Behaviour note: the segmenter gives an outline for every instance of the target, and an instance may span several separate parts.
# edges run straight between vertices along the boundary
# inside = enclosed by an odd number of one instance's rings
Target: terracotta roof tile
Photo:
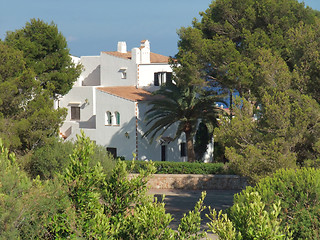
[[[99,90],[128,100],[133,101],[146,101],[151,99],[152,98],[152,94],[149,92],[143,89],[134,87],[135,86],[118,86],[114,87],[102,87],[96,88]]]
[[[131,52],[123,53],[116,51],[112,51],[110,52],[101,52],[103,53],[117,57],[127,59],[131,59]]]
[[[151,51],[150,56],[151,63],[168,63],[169,61],[169,57],[162,55],[154,53],[152,53]]]
[[[150,59],[151,63],[168,63],[169,59],[169,57],[160,54],[152,53],[151,51],[150,55]],[[132,52],[122,53],[116,51],[112,51],[110,52],[101,52],[103,53],[117,57],[123,58],[126,59],[130,59],[132,58],[131,53]]]

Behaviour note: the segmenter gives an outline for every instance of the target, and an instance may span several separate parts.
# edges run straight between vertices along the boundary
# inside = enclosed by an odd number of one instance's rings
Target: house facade
[[[60,135],[67,140],[75,140],[77,135],[82,130],[97,144],[105,147],[107,151],[118,157],[122,156],[126,159],[132,159],[134,154],[137,160],[170,161],[187,161],[186,152],[185,135],[173,142],[174,126],[167,130],[163,136],[150,143],[148,139],[142,137],[147,128],[144,119],[152,93],[167,81],[171,81],[172,71],[168,57],[150,52],[150,44],[148,40],[143,40],[139,46],[127,52],[126,42],[118,42],[117,51],[101,52],[99,56],[84,56],[80,58],[74,58],[74,61],[79,62],[83,65],[84,69],[81,75],[68,94],[60,98],[56,103],[56,107],[63,107],[68,109],[68,114],[64,123],[60,130]]]

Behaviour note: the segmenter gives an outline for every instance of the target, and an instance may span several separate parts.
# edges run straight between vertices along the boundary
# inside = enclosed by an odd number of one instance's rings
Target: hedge
[[[235,174],[232,170],[228,168],[228,165],[223,163],[206,163],[174,162],[167,162],[153,161],[156,168],[156,174],[222,174],[220,175]],[[138,173],[140,169],[146,169],[145,165],[148,163],[144,161],[134,161],[134,166],[132,167],[132,161],[126,161],[129,169],[132,168],[132,173]]]

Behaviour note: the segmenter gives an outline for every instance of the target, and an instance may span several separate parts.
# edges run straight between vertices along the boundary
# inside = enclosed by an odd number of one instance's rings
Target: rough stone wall
[[[148,186],[153,189],[177,189],[200,190],[239,190],[244,189],[247,185],[246,178],[234,175],[212,175],[190,174],[154,174],[148,183]],[[137,174],[131,174],[130,177],[133,177]]]

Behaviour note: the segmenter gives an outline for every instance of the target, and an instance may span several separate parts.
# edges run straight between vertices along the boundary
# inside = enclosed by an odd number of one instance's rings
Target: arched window
[[[107,111],[105,114],[105,125],[112,125],[112,115],[110,111]]]
[[[115,115],[116,125],[120,125],[120,113],[119,112],[115,112],[114,115]]]

